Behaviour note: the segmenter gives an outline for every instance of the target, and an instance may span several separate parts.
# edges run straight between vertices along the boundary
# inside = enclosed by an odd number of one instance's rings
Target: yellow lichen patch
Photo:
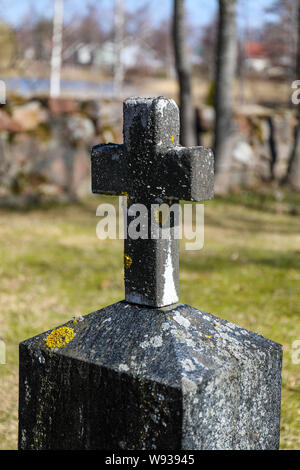
[[[127,192],[121,192],[121,194],[127,198],[127,207],[130,203],[130,199],[129,196]]]
[[[175,138],[174,136],[171,136],[170,139],[173,143]]]
[[[125,254],[124,257],[124,265],[127,270],[131,265],[132,263],[132,258],[129,256]]]
[[[61,327],[56,330],[52,331],[48,336],[46,340],[46,344],[50,349],[57,348],[61,348],[72,340],[73,340],[74,336],[74,331],[72,328],[66,327]]]

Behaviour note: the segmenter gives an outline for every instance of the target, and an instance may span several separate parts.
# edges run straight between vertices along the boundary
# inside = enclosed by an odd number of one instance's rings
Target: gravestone
[[[208,313],[178,302],[178,242],[173,235],[176,224],[172,218],[167,239],[125,238],[124,270],[125,284],[125,300],[69,322],[58,328],[20,343],[19,449],[163,449],[167,450],[228,449],[277,449],[279,445],[281,370],[282,349],[280,345]],[[155,99],[133,98],[124,101],[124,145],[99,145],[92,150],[92,188],[95,193],[127,195],[127,221],[134,220],[134,206],[142,202],[148,209],[149,219],[153,204],[171,204],[179,200],[200,201],[213,197],[213,156],[211,151],[202,147],[184,148],[179,146],[179,124],[178,109],[174,101],[160,97]],[[144,220],[149,235],[149,220]]]

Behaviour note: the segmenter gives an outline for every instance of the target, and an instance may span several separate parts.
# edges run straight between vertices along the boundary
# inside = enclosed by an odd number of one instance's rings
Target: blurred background
[[[297,101],[300,76],[300,0],[292,0],[107,0],[0,0],[0,338],[6,349],[6,364],[0,364],[0,449],[12,449],[17,447],[18,371],[18,342],[55,326],[77,315],[88,313],[123,297],[122,262],[122,241],[96,239],[96,208],[105,197],[92,196],[90,192],[90,149],[97,143],[122,142],[122,100],[129,96],[168,96],[180,105],[182,146],[203,145],[213,147],[215,152],[215,199],[205,204],[205,246],[201,252],[185,252],[181,259],[180,284],[182,301],[248,328],[284,345],[281,449],[300,449],[300,345],[300,212],[300,109]]]

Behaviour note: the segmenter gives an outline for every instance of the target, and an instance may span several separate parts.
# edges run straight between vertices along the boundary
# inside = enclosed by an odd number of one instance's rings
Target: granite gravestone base
[[[19,449],[106,449],[110,450],[161,449],[169,450],[226,449],[278,449],[279,444],[282,349],[280,345],[251,332],[187,305],[179,304],[162,308],[149,308],[122,301],[86,316],[70,321],[62,328],[41,334],[20,344],[20,394]]]

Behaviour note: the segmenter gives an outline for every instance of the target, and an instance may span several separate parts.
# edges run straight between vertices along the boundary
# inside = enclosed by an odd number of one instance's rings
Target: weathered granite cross
[[[156,98],[129,98],[124,103],[124,145],[100,144],[92,149],[92,189],[94,193],[118,195],[126,194],[128,198],[127,219],[127,228],[131,219],[130,208],[137,203],[144,204],[148,210],[148,239],[133,239],[127,234],[125,241],[125,284],[126,300],[133,303],[157,307],[173,304],[178,301],[178,240],[173,238],[171,230],[169,239],[151,239],[150,233],[151,221],[151,204],[171,204],[180,200],[193,201],[201,201],[213,198],[213,155],[211,150],[203,147],[192,147],[186,148],[179,146],[179,111],[174,101],[163,97]]]
[[[279,445],[282,347],[272,341],[189,305],[177,303],[178,279],[178,240],[126,240],[125,254],[133,263],[125,270],[126,299],[108,306],[24,341],[20,345],[19,449],[70,449],[145,450],[262,449],[277,449]],[[178,146],[179,119],[177,107],[171,99],[128,99],[124,106],[124,145],[102,145],[93,149],[93,190],[113,194],[128,193],[130,211],[134,202],[142,202],[148,206],[153,202],[171,202],[175,199],[202,200],[212,196],[212,153],[200,147],[184,149]]]

